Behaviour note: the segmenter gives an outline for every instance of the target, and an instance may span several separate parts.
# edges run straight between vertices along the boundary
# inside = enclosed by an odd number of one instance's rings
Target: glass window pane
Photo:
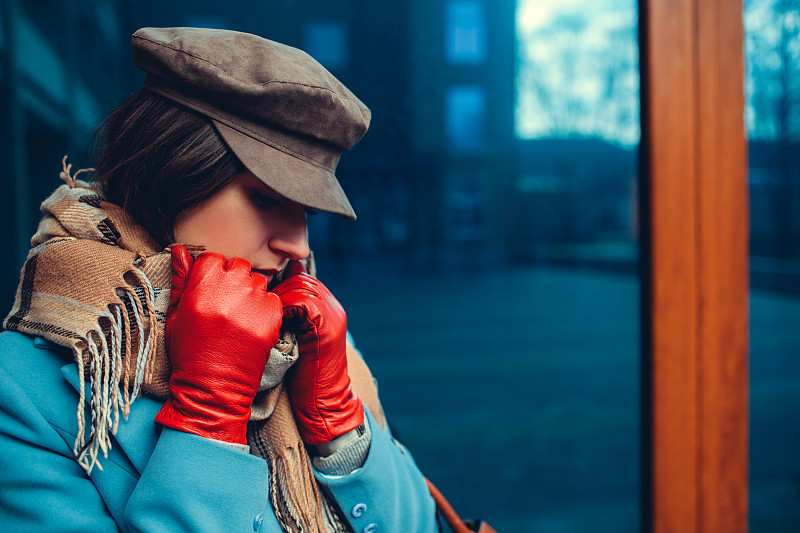
[[[477,151],[483,148],[485,143],[485,97],[483,88],[479,86],[455,86],[448,89],[446,96],[446,129],[448,145],[452,152],[470,152]]]
[[[506,42],[511,50],[486,48],[486,61],[467,70],[430,51],[443,31],[432,22],[446,2],[413,1],[408,100],[398,105],[408,111],[412,143],[399,168],[374,172],[347,166],[359,187],[359,220],[351,231],[340,224],[332,234],[350,231],[363,248],[355,256],[316,245],[321,270],[348,311],[349,327],[378,379],[385,407],[398,438],[408,446],[423,472],[436,483],[463,515],[484,517],[500,531],[635,531],[639,526],[639,299],[637,224],[638,74],[635,2],[503,2],[486,11],[486,42]],[[542,59],[522,53],[568,31],[570,53]],[[407,240],[391,245],[388,228],[404,223],[400,213],[388,208],[407,200]],[[517,14],[514,28],[503,24],[511,12]],[[517,59],[509,65],[506,53],[515,48]],[[397,181],[407,185],[405,196],[396,187]],[[526,130],[524,122],[544,125]]]
[[[485,56],[485,14],[482,2],[466,0],[452,0],[447,2],[446,9],[446,56],[448,61],[455,64],[467,64],[482,62]]]
[[[744,9],[746,64],[746,102],[745,115],[749,138],[749,160],[751,296],[750,413],[750,530],[756,532],[780,532],[794,529],[800,519],[798,476],[800,472],[800,425],[797,414],[800,409],[800,341],[797,326],[800,321],[800,142],[800,2],[779,0],[746,0]]]
[[[141,88],[142,74],[131,64],[130,33],[138,27],[191,24],[238,29],[304,49],[326,66],[372,110],[372,122],[364,140],[343,155],[335,173],[359,216],[355,223],[325,214],[308,217],[309,239],[317,261],[317,274],[346,309],[349,329],[379,383],[382,402],[397,439],[409,448],[420,468],[464,516],[485,518],[499,531],[636,531],[639,523],[639,303],[636,166],[639,109],[635,0],[412,0],[405,2],[312,2],[173,2],[137,3],[136,9],[124,9],[119,2],[100,2],[113,12],[97,21],[94,9],[30,10],[30,23],[45,37],[45,48],[26,52],[36,64],[57,74],[74,73],[75,92],[62,83],[42,88],[43,74],[24,71],[25,80],[12,80],[26,108],[22,125],[0,128],[6,159],[21,157],[9,148],[17,145],[31,174],[17,181],[3,218],[13,237],[3,241],[7,249],[29,241],[32,227],[15,227],[13,202],[28,201],[27,215],[38,216],[38,204],[56,185],[62,155],[90,133],[85,116],[113,108],[125,95]],[[54,129],[43,109],[30,103],[49,93],[53,101],[77,100],[63,119],[69,127]],[[52,13],[80,11],[99,31],[79,31],[82,26],[68,20],[54,26]],[[0,273],[9,306],[19,279],[19,264]],[[87,65],[110,65],[108,86]],[[119,46],[99,46],[93,36],[117,31],[107,40]],[[46,0],[46,6],[71,6],[66,0]],[[57,34],[45,34],[41,28],[62,27]],[[73,167],[92,166],[86,156]]]

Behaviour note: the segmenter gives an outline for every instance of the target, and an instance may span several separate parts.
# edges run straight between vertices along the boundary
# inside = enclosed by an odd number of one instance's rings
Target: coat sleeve
[[[435,504],[422,474],[408,450],[391,436],[390,430],[383,430],[365,404],[365,416],[371,431],[371,440],[368,453],[362,466],[349,474],[340,476],[328,475],[315,470],[315,476],[325,491],[338,505],[344,517],[349,521],[352,531],[370,533],[392,531],[401,531],[409,533],[430,533],[439,531]],[[363,356],[356,346],[352,336],[348,333],[348,344],[353,348],[356,355],[363,360]],[[378,406],[380,401],[375,397]]]
[[[90,479],[72,456],[72,435],[54,423],[48,404],[75,405],[78,396],[61,377],[56,366],[28,379],[30,365],[8,372],[2,363],[17,364],[8,358],[0,363],[0,522],[2,531],[80,531],[89,533],[114,531],[159,532],[277,532],[281,531],[268,498],[268,469],[266,461],[214,441],[167,428],[160,433],[140,477],[115,446],[121,462],[113,464],[111,455],[100,463],[106,470],[94,471]],[[373,437],[363,466],[345,477],[315,473],[324,490],[336,501],[355,532],[396,531],[415,533],[436,531],[434,505],[423,478],[410,454],[377,424],[369,411],[365,412]],[[42,392],[35,400],[27,394],[32,391]],[[43,385],[41,381],[55,374],[57,378]],[[36,359],[37,368],[48,361]]]
[[[280,528],[268,499],[268,468],[265,460],[198,436],[164,427],[151,457],[128,502],[125,512],[125,521],[130,531],[143,532],[249,532],[256,531],[279,532]]]
[[[438,531],[434,503],[423,477],[410,453],[388,433],[380,428],[369,411],[365,409],[366,418],[370,426],[372,437],[367,458],[362,467],[347,475],[333,476],[315,472],[316,479],[337,503],[350,524],[353,531],[370,533],[392,531],[401,531],[409,533],[432,533]]]
[[[165,428],[140,479],[131,474],[128,483],[136,485],[125,507],[123,522],[116,521],[94,483],[77,463],[61,435],[38,411],[0,366],[0,521],[3,531],[14,532],[41,531],[79,531],[88,533],[116,531],[157,532],[280,532],[267,497],[268,475],[266,461],[194,435]],[[106,469],[115,466],[106,460]]]
[[[0,525],[2,532],[27,532],[31,531],[105,533],[113,531],[158,532],[254,532],[279,533],[280,529],[268,499],[268,467],[264,460],[197,436],[164,428],[140,476],[124,458],[116,445],[107,459],[101,459],[102,472],[96,466],[90,478],[76,462],[72,450],[73,434],[62,428],[47,414],[49,403],[76,405],[77,395],[60,375],[56,366],[43,370],[51,361],[28,341],[13,344],[4,338],[1,347],[14,350],[13,357],[0,357]],[[74,409],[62,408],[70,413],[70,421],[74,424]],[[25,358],[33,360],[34,365],[21,363]]]

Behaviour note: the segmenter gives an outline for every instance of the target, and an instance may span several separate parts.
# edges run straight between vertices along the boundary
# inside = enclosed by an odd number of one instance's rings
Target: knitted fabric
[[[170,361],[165,349],[164,329],[171,285],[171,248],[163,248],[121,208],[105,201],[88,183],[75,179],[64,157],[63,184],[40,205],[44,215],[33,238],[12,309],[4,323],[4,328],[45,338],[72,351],[77,364],[82,368],[77,410],[78,434],[73,450],[79,464],[90,474],[95,465],[101,469],[99,453],[106,458],[121,417],[127,419],[134,400],[144,392],[163,399],[169,395]],[[281,377],[299,355],[292,334],[283,331],[265,370],[262,390],[254,403],[248,430],[248,443],[252,452],[268,461],[271,475],[268,491],[279,522],[285,531],[304,532],[347,531],[316,483],[310,460],[298,432]],[[371,374],[361,358],[348,355],[352,386],[385,428],[385,422]],[[87,379],[89,383],[90,422],[84,419]]]

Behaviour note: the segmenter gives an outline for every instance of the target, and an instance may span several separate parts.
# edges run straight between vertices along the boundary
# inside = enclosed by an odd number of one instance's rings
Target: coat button
[[[255,517],[253,523],[253,530],[258,532],[261,527],[263,519],[263,515],[260,511]]]
[[[366,504],[362,503],[358,503],[353,507],[351,511],[351,515],[355,518],[359,518],[360,517],[367,511],[367,507]]]
[[[376,533],[378,529],[378,525],[374,523],[372,523],[368,525],[362,530],[362,533]]]

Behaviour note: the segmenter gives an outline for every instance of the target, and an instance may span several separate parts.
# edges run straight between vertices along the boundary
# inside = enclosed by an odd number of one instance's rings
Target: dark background
[[[639,523],[639,303],[636,145],[571,130],[567,119],[549,136],[520,140],[515,134],[517,76],[522,72],[513,0],[410,0],[405,2],[282,0],[257,2],[90,0],[2,0],[0,15],[0,150],[5,186],[1,197],[0,294],[10,306],[42,199],[58,186],[63,154],[78,168],[93,165],[94,128],[115,105],[140,86],[143,75],[132,65],[129,36],[141,26],[206,26],[247,31],[309,51],[372,109],[374,122],[364,139],[342,158],[337,174],[359,217],[354,224],[323,213],[308,219],[320,277],[345,305],[354,337],[377,378],[389,420],[420,466],[464,515],[485,517],[501,532],[636,531]],[[751,308],[751,531],[788,531],[800,520],[800,334],[800,184],[797,34],[798,1],[748,2],[748,80],[750,139],[752,291]],[[595,111],[568,107],[552,110],[554,117]],[[635,57],[629,57],[623,67],[638,77]],[[559,59],[546,68],[564,68]]]

